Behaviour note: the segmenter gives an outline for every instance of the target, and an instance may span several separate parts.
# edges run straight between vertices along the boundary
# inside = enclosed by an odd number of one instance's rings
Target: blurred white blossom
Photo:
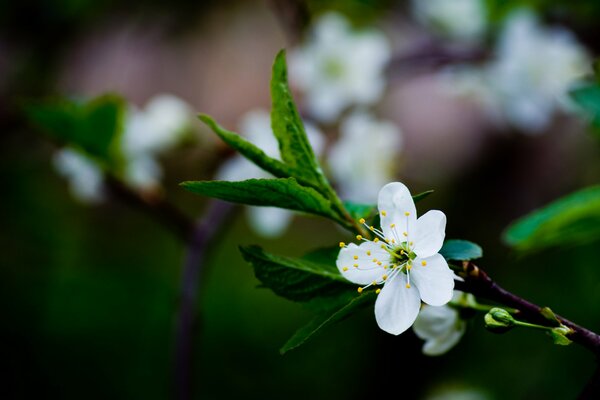
[[[305,44],[291,52],[289,58],[290,76],[291,82],[305,93],[304,103],[307,111],[314,118],[324,122],[333,122],[345,108],[353,104],[365,105],[372,104],[380,98],[385,88],[384,70],[391,56],[391,45],[383,33],[374,29],[357,31],[353,29],[345,17],[336,13],[328,13],[318,18]]]
[[[509,122],[527,132],[537,132],[547,127],[555,110],[565,106],[567,90],[574,82],[588,71],[590,61],[586,52],[570,31],[559,27],[542,27],[532,12],[521,11],[512,15],[505,23],[496,51],[495,60],[489,67],[489,81],[498,96],[505,116]]]
[[[484,0],[413,0],[412,3],[413,14],[417,20],[429,28],[437,32],[450,38],[460,40],[473,41],[481,38],[485,31],[487,26],[487,10]]]
[[[124,177],[128,184],[139,189],[149,189],[159,186],[162,175],[162,168],[155,158],[160,154],[169,150],[181,140],[191,124],[193,113],[191,107],[182,100],[174,96],[166,94],[161,94],[150,99],[143,111],[131,106],[126,120],[122,146],[126,161],[126,167]]]
[[[69,184],[69,188],[73,196],[79,200],[86,203],[95,203],[100,201],[103,197],[102,184],[103,186],[103,174],[101,169],[93,160],[81,153],[71,148],[65,148],[60,150],[54,155],[53,164],[58,173],[67,179]]]
[[[361,111],[350,115],[341,123],[339,140],[332,146],[328,156],[328,163],[331,173],[337,184],[341,196],[345,199],[357,202],[368,203],[374,203],[381,187],[386,183],[394,180],[400,161],[399,157],[403,142],[402,134],[399,128],[391,122],[378,120],[368,113]]]
[[[422,350],[424,354],[431,356],[441,355],[447,352],[459,342],[466,330],[466,322],[460,318],[458,310],[448,305],[438,306],[432,306],[424,304],[413,326],[413,330],[417,336],[425,341]],[[462,296],[473,296],[455,290],[452,301],[457,302]],[[467,298],[462,301],[469,301]]]
[[[281,159],[277,140],[272,131],[269,112],[262,110],[252,110],[242,116],[239,126],[240,132],[248,140],[261,149],[270,157],[277,159]],[[257,233],[267,237],[274,237],[282,234],[289,224],[293,216],[291,211],[273,207],[255,207],[247,206],[249,223]],[[274,178],[271,174],[263,170],[240,155],[237,155],[222,165],[215,178],[219,180],[238,181],[256,178],[261,179]],[[305,129],[316,156],[320,156],[324,147],[324,137],[320,130],[313,125],[305,122]]]
[[[571,32],[561,27],[543,27],[530,11],[521,10],[510,15],[503,26],[492,60],[481,67],[458,66],[443,73],[443,80],[453,93],[461,95],[469,95],[479,100],[490,116],[497,122],[509,124],[527,133],[538,133],[550,126],[555,110],[569,111],[567,92],[572,85],[589,71],[590,60],[585,48],[579,43]]]

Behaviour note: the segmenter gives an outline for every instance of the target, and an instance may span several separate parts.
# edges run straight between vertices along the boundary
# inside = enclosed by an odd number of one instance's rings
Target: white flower
[[[462,40],[475,40],[480,38],[486,29],[487,21],[486,14],[487,12],[484,0],[412,0],[413,13],[416,19],[430,28],[451,38]]]
[[[374,103],[380,98],[385,88],[384,69],[391,56],[391,46],[384,34],[376,30],[354,31],[346,18],[337,13],[328,13],[319,18],[312,30],[309,41],[289,55],[290,78],[292,83],[305,92],[306,109],[312,117],[325,122],[332,122],[347,107],[354,104],[366,105]]]
[[[103,174],[99,166],[91,159],[79,152],[70,148],[64,148],[54,155],[53,163],[57,171],[69,181],[69,188],[74,197],[84,202],[91,203],[99,202],[103,197],[102,184],[103,186]]]
[[[190,106],[182,100],[174,96],[166,94],[154,96],[147,104],[143,111],[133,107],[129,111],[126,121],[122,147],[126,158],[126,165],[124,177],[128,184],[139,189],[147,189],[159,186],[162,175],[162,170],[155,158],[161,153],[171,148],[181,140],[191,122],[192,110]]]
[[[546,28],[542,27],[531,12],[521,11],[512,15],[506,22],[499,40],[495,60],[488,68],[488,80],[499,98],[504,114],[508,121],[526,132],[539,132],[549,125],[553,112],[567,103],[566,97],[567,91],[574,82],[588,71],[589,59],[585,50],[570,31],[560,27]]]
[[[253,110],[245,114],[240,121],[240,131],[248,140],[261,149],[270,157],[280,160],[279,146],[277,140],[272,131],[269,113],[263,110]],[[279,236],[287,227],[292,218],[293,213],[287,210],[273,207],[247,207],[248,215],[251,226],[260,234],[267,237]],[[266,179],[273,178],[270,174],[241,156],[237,156],[223,164],[217,174],[216,179],[220,180],[237,181],[258,178]],[[305,123],[305,129],[310,142],[317,157],[322,153],[324,145],[324,136],[313,124]]]
[[[453,347],[459,342],[466,330],[466,322],[461,318],[457,309],[448,305],[436,306],[423,305],[419,314],[413,326],[413,330],[417,336],[425,341],[422,350],[424,354],[431,356],[437,356],[445,353]],[[457,301],[464,296],[472,296],[472,295],[456,291],[454,291],[453,301]]]
[[[328,162],[331,172],[337,183],[342,197],[355,202],[371,203],[375,202],[379,189],[394,178],[398,163],[398,155],[402,146],[402,135],[400,129],[392,123],[387,121],[378,121],[373,116],[363,112],[358,112],[351,115],[342,121],[340,129],[340,138],[331,148],[328,158]]]
[[[454,284],[453,274],[444,258],[438,252],[442,246],[445,235],[446,216],[439,210],[431,210],[417,219],[415,204],[407,187],[398,181],[384,185],[379,194],[378,206],[381,223],[381,230],[369,227],[377,236],[372,242],[358,235],[357,239],[366,241],[358,246],[352,243],[347,246],[340,242],[341,249],[337,259],[337,266],[342,275],[351,282],[364,286],[359,288],[359,293],[370,286],[383,285],[383,289],[377,289],[378,297],[375,304],[375,315],[379,327],[385,331],[397,335],[408,329],[414,322],[419,312],[421,300],[429,305],[442,306],[452,299]],[[364,218],[361,223],[365,224]]]

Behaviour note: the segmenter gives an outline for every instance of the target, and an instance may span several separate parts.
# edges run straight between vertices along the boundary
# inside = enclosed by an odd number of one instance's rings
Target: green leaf
[[[568,332],[568,328],[564,327],[558,327],[552,329],[547,332],[550,336],[552,339],[554,344],[564,346],[570,345],[573,342],[566,336],[566,332]]]
[[[295,105],[287,80],[287,72],[285,51],[283,50],[278,53],[274,62],[271,84],[272,109],[271,114],[272,129],[278,141],[282,159],[288,166],[294,170],[294,176],[303,178],[318,186],[324,179],[320,168],[306,134],[303,123]]]
[[[122,133],[125,108],[125,103],[121,98],[113,95],[105,95],[84,103],[64,100],[29,106],[27,111],[30,118],[44,129],[50,136],[66,145],[79,147],[89,155],[106,162],[114,162],[118,154],[118,136]]]
[[[506,230],[503,236],[504,241],[509,245],[521,251],[532,251],[552,247],[584,244],[600,238],[600,186],[594,186],[570,194],[551,203],[535,211],[512,223]]]
[[[304,302],[312,300],[318,297],[326,302],[330,300],[333,305],[338,304],[338,296],[344,296],[353,291],[351,283],[342,277],[334,264],[320,264],[308,260],[274,255],[266,252],[258,246],[241,246],[240,250],[244,259],[252,265],[257,278],[264,286],[269,288],[278,295],[294,301],[300,301]]]
[[[446,260],[471,260],[481,258],[483,254],[482,249],[480,246],[472,242],[464,240],[446,240],[444,244],[439,252]]]
[[[434,193],[434,190],[429,190],[420,193],[416,195],[412,196],[415,203],[416,203],[424,199],[433,193]]]
[[[321,329],[340,321],[346,318],[363,307],[372,304],[376,298],[375,292],[369,292],[361,295],[356,295],[344,305],[337,309],[326,313],[325,312],[318,315],[306,325],[301,328],[284,344],[280,350],[281,355],[287,352],[300,346],[316,335]]]
[[[591,119],[592,124],[597,128],[600,128],[600,84],[592,84],[586,86],[580,87],[571,91],[570,96]],[[600,130],[596,131],[600,133]]]
[[[253,179],[235,182],[221,181],[188,181],[181,184],[184,188],[194,193],[235,203],[259,206],[270,206],[305,212],[323,216],[338,220],[331,208],[331,203],[314,189],[302,186],[293,178],[279,178],[277,179]]]
[[[269,157],[259,148],[236,133],[225,129],[218,124],[209,115],[201,114],[198,118],[205,123],[226,143],[252,162],[261,168],[279,178],[286,178],[292,176],[292,172],[288,166],[276,159]]]

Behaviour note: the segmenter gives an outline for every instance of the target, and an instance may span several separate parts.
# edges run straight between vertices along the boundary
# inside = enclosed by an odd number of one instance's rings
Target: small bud
[[[547,319],[548,321],[552,322],[552,324],[556,326],[560,326],[561,324],[560,322],[552,310],[548,307],[543,307],[540,311],[543,317]]]
[[[511,329],[515,326],[515,320],[510,313],[505,310],[501,308],[493,308],[484,316],[485,327],[492,332],[497,333],[502,333],[506,332]]]

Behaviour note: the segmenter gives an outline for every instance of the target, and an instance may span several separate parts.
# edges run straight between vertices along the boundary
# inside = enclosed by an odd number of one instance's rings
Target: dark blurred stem
[[[195,225],[191,235],[188,240],[187,251],[183,266],[181,285],[180,291],[181,295],[177,322],[175,342],[175,383],[176,399],[187,400],[192,398],[193,369],[194,349],[193,343],[197,326],[197,314],[195,310],[202,276],[202,271],[210,245],[225,226],[225,221],[233,208],[231,204],[216,200],[212,200],[203,216]]]
[[[194,224],[192,220],[181,212],[181,211],[170,203],[160,198],[145,196],[133,190],[117,179],[107,174],[106,181],[109,191],[123,201],[134,208],[138,209],[168,228],[182,241],[187,242],[194,228]]]
[[[474,295],[492,300],[504,305],[514,308],[518,311],[519,318],[532,323],[548,326],[549,321],[542,315],[542,308],[508,291],[501,287],[494,281],[482,270],[474,264],[470,262],[464,262],[459,275],[464,278],[464,282],[456,281],[456,289],[474,294]],[[564,325],[573,330],[568,336],[572,341],[579,344],[589,350],[596,356],[596,360],[600,361],[600,335],[599,335],[556,314],[557,319]],[[580,395],[578,399],[600,399],[600,363],[599,363],[594,374]]]

